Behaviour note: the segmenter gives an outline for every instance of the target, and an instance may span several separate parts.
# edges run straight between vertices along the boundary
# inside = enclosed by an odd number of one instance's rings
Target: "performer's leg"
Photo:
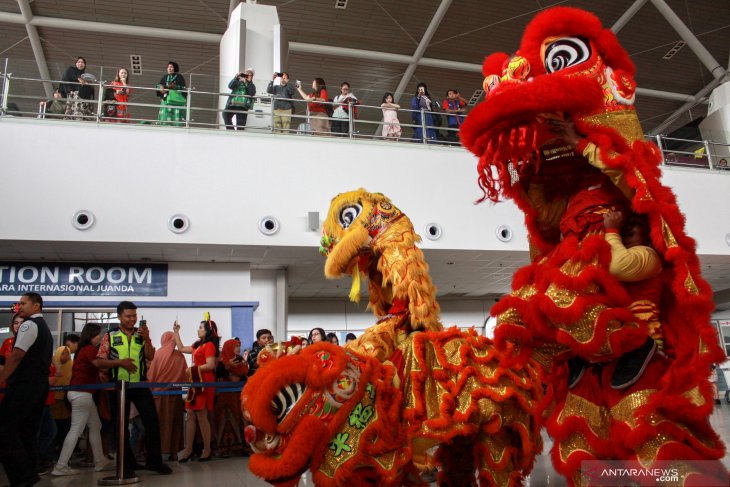
[[[682,460],[720,460],[724,454],[723,444],[708,423],[706,415],[700,412],[701,407],[713,407],[707,393],[700,386],[683,391],[679,387],[675,394],[667,393],[657,394],[658,385],[669,375],[670,360],[662,354],[656,353],[637,382],[628,389],[622,391],[614,390],[606,383],[606,398],[612,420],[611,437],[615,439],[617,459],[635,460],[648,469],[657,461],[670,460],[676,461],[676,468],[681,472],[696,471],[698,466],[704,470],[688,477],[692,479],[692,485],[704,485],[700,480],[702,475],[708,475],[716,482],[718,475],[728,481],[727,472],[719,462],[686,463]],[[611,378],[617,363],[613,363],[605,369],[606,380]]]
[[[568,391],[564,398],[557,398],[557,405],[547,423],[547,430],[555,442],[551,453],[555,470],[567,478],[571,486],[581,486],[586,484],[586,480],[581,478],[581,461],[612,457],[612,447],[609,437],[610,424],[608,412],[601,389],[601,367],[594,365],[588,367],[576,385]],[[566,390],[564,384],[561,390]]]
[[[475,471],[474,444],[476,437],[458,436],[451,441],[443,445],[437,450],[436,457],[442,468],[438,475],[438,485],[445,487],[470,487],[475,485]]]

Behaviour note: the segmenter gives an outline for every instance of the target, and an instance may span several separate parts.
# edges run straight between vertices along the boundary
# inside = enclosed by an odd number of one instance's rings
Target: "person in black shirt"
[[[37,474],[38,454],[38,432],[42,414],[49,388],[48,378],[53,350],[53,340],[49,329],[41,313],[43,302],[41,296],[36,293],[27,293],[20,298],[18,314],[26,319],[19,328],[13,349],[0,375],[0,383],[7,381],[7,390],[0,405],[0,458],[12,487],[30,487],[40,480]]]

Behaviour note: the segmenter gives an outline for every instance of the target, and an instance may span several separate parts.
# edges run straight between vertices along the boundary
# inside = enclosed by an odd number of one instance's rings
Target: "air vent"
[[[681,48],[685,46],[686,42],[679,40],[663,57],[664,60],[669,60],[674,57],[675,54],[681,50]]]
[[[142,75],[142,68],[141,55],[136,55],[132,54],[134,55],[130,55],[131,74],[136,75]]]
[[[348,2],[348,0],[336,0],[335,3],[335,8],[340,9],[346,9]]]
[[[468,103],[468,106],[472,106],[476,105],[483,95],[485,91],[481,89],[477,89],[473,94],[470,99]]]

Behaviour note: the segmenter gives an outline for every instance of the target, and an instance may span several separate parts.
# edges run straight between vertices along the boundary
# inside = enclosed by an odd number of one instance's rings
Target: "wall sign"
[[[94,264],[60,263],[0,262],[0,295],[11,296],[19,296],[28,292],[35,292],[43,296],[167,296],[168,274],[168,264]]]

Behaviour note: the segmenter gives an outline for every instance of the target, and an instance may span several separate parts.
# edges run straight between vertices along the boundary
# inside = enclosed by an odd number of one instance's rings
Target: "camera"
[[[282,72],[278,72],[276,73],[275,73],[277,77],[282,77],[283,75],[283,73]]]

